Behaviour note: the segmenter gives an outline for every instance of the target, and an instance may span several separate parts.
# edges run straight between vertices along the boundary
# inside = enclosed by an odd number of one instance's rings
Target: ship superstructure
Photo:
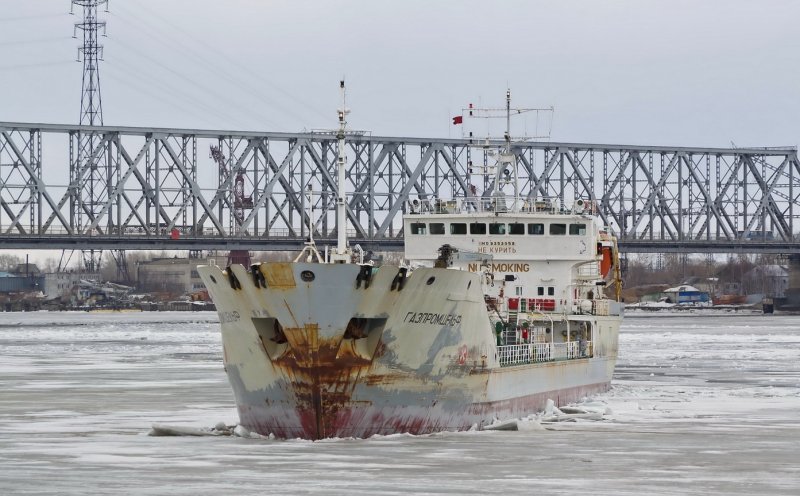
[[[418,204],[404,222],[406,257],[421,264],[479,273],[489,318],[496,332],[501,363],[525,361],[527,356],[569,358],[591,355],[599,317],[622,315],[622,305],[617,302],[619,290],[615,239],[599,225],[591,205],[579,199],[569,210],[549,201],[523,202],[516,208],[479,198],[467,198],[447,202],[435,202],[431,205]],[[615,299],[605,298],[608,290]]]
[[[357,262],[342,233],[334,252],[322,256],[311,239],[294,263],[270,262],[251,266],[203,267],[199,269],[220,314],[226,371],[232,383],[242,425],[261,434],[314,439],[408,432],[416,434],[484,426],[498,419],[524,416],[542,409],[549,398],[560,405],[608,388],[616,360],[618,331],[623,309],[618,301],[619,277],[615,240],[599,223],[592,201],[577,199],[567,207],[555,200],[523,197],[517,187],[509,197],[498,187],[491,194],[442,200],[420,198],[408,204],[404,221],[406,264],[376,266]],[[508,131],[505,148],[498,156],[498,174],[505,173],[513,157]],[[340,110],[340,151],[343,147],[345,105]]]

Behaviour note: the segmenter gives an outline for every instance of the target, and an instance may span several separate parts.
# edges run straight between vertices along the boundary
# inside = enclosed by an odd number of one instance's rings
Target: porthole
[[[427,285],[432,285],[435,280],[435,277],[433,276],[431,276],[426,282]]]
[[[300,276],[302,280],[306,282],[310,282],[314,280],[315,279],[315,275],[312,271],[308,270],[305,270],[301,272]]]
[[[212,282],[216,284],[217,282],[214,276],[212,275],[210,275],[210,278]]]

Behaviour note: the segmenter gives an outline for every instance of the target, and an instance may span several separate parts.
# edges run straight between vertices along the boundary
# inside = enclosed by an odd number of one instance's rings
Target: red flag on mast
[[[454,125],[463,124],[463,116],[459,115],[460,116],[454,116],[452,119],[453,126]]]

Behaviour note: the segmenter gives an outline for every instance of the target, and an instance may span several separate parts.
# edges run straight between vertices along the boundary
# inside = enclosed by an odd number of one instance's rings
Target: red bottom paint
[[[250,405],[240,405],[239,412],[242,425],[254,432],[264,435],[272,434],[280,438],[299,438],[310,439],[355,437],[366,438],[375,435],[386,435],[399,433],[426,434],[437,432],[467,430],[475,426],[479,428],[492,423],[496,419],[520,418],[544,410],[548,399],[552,399],[557,407],[577,401],[586,396],[609,390],[610,382],[593,384],[539,393],[496,402],[464,404],[462,408],[455,408],[451,405],[446,408],[437,405],[425,406],[412,405],[379,407],[374,405],[351,404],[339,409],[333,416],[320,418],[318,433],[316,411],[299,411],[294,409],[275,406],[270,408]]]

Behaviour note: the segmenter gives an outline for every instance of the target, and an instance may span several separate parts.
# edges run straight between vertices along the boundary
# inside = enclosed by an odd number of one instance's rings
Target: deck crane
[[[253,204],[252,195],[245,195],[245,170],[241,168],[237,172],[233,182],[233,221],[237,235],[240,230],[245,218],[245,211],[253,208]],[[210,145],[210,156],[218,165],[220,169],[220,184],[224,183],[230,176],[232,172],[228,168],[226,164],[226,158],[222,151],[221,146]],[[250,253],[246,250],[231,250],[228,255],[227,265],[236,264],[241,264],[246,267],[250,267]]]

